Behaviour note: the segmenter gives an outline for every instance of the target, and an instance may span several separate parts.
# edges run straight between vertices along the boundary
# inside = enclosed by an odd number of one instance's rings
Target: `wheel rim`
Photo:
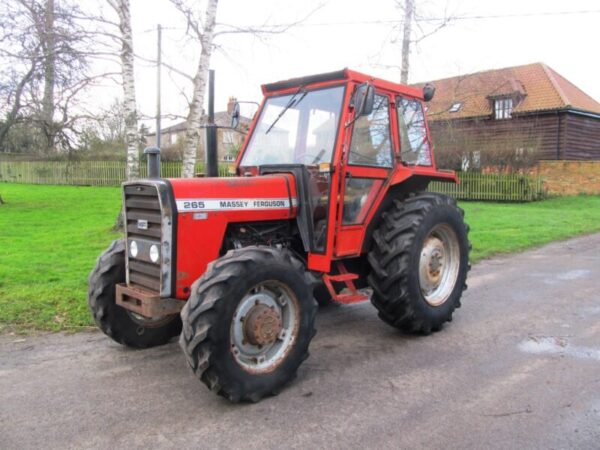
[[[231,351],[236,361],[244,370],[255,373],[265,373],[273,371],[284,360],[296,341],[299,325],[299,313],[298,300],[292,291],[282,283],[273,280],[260,283],[249,290],[240,302],[234,314],[231,326]]]
[[[454,289],[458,277],[460,265],[460,250],[456,232],[448,224],[440,224],[433,228],[424,241],[419,263],[419,279],[421,292],[426,302],[432,306],[440,306],[446,302]]]

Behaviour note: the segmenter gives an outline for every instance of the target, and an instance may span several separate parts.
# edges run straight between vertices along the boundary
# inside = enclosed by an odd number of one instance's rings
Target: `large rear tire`
[[[89,277],[88,304],[97,325],[105,334],[120,344],[135,348],[146,348],[165,344],[181,332],[181,321],[179,315],[175,314],[161,319],[149,319],[135,314],[117,305],[115,301],[115,292],[116,284],[125,282],[125,244],[124,239],[113,241],[109,248],[98,258],[96,265]]]
[[[312,295],[312,278],[306,274],[302,263],[288,250],[254,246],[231,251],[209,265],[206,273],[193,284],[191,296],[181,312],[183,323],[180,344],[190,366],[198,378],[214,392],[234,402],[245,401],[255,402],[266,396],[277,394],[284,385],[295,377],[298,367],[308,356],[308,346],[315,333],[314,322],[317,306]]]
[[[469,254],[468,227],[463,220],[464,212],[458,208],[454,199],[440,194],[422,193],[412,195],[403,200],[395,200],[388,211],[384,213],[379,228],[374,232],[372,249],[367,257],[372,270],[367,280],[373,289],[372,302],[379,312],[380,318],[389,324],[406,332],[426,334],[440,330],[445,321],[451,321],[454,310],[459,307],[462,293],[466,288],[466,278],[469,267]]]

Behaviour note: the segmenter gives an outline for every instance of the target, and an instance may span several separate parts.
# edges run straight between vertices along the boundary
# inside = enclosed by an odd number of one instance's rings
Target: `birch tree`
[[[132,32],[129,0],[106,0],[115,11],[119,18],[119,25],[121,45],[120,56],[121,68],[122,72],[123,104],[125,115],[125,130],[127,151],[126,175],[128,180],[133,180],[139,178],[138,125],[138,120],[135,91],[133,39]]]
[[[216,22],[218,0],[209,0],[203,17],[198,9],[197,2],[190,3],[186,0],[169,0],[186,18],[188,31],[201,46],[201,52],[197,67],[196,73],[192,80],[193,88],[187,120],[187,130],[184,144],[182,177],[193,177],[199,142],[204,99],[211,56],[216,47],[215,38],[221,35],[250,35],[265,42],[265,37],[281,34],[306,20],[317,11],[322,8],[323,4],[319,4],[304,16],[295,21],[288,23],[272,24],[267,21],[260,25],[235,25]],[[180,75],[185,75],[177,70],[173,70]],[[175,69],[164,64],[170,70]]]
[[[199,143],[204,101],[210,62],[213,46],[213,41],[217,12],[218,0],[209,0],[203,21],[199,19],[198,11],[193,10],[181,0],[171,0],[174,5],[187,19],[188,27],[195,35],[201,46],[201,51],[195,75],[193,79],[193,90],[187,118],[187,128],[184,143],[182,171],[181,177],[189,178],[194,176],[197,153]]]

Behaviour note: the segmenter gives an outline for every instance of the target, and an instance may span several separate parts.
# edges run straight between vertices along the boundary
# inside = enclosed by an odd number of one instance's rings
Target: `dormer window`
[[[452,104],[449,110],[450,113],[454,113],[460,111],[460,110],[462,106],[462,102],[456,102]]]
[[[494,100],[495,119],[500,120],[505,119],[509,119],[512,117],[513,103],[513,98],[500,98]]]

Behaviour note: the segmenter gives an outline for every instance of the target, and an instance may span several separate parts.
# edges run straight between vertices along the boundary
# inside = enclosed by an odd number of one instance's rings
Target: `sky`
[[[215,41],[217,48],[211,60],[211,68],[216,71],[216,111],[225,110],[229,95],[241,100],[261,101],[261,84],[288,78],[349,68],[394,81],[399,81],[401,46],[400,34],[402,15],[394,0],[357,1],[353,0],[219,0],[217,23],[242,26],[302,22],[281,34],[258,36],[239,34],[219,35]],[[415,0],[418,14],[425,19],[413,35],[415,40],[434,29],[442,16],[455,18],[447,25],[412,46],[409,82],[427,81],[485,70],[538,62],[544,62],[600,102],[600,59],[597,54],[600,37],[600,2],[596,0],[502,0]],[[165,0],[131,0],[135,52],[146,58],[156,58],[156,24],[163,26],[163,61],[192,76],[195,72],[200,49],[199,44],[185,36],[185,19]],[[187,114],[186,96],[191,94],[191,82],[163,68],[162,83],[162,99],[163,127],[179,121]],[[138,106],[145,116],[154,116],[156,105],[156,67],[139,59],[136,68],[136,86]],[[200,10],[204,11],[205,1],[198,1]],[[154,122],[146,121],[150,128],[154,130]]]

